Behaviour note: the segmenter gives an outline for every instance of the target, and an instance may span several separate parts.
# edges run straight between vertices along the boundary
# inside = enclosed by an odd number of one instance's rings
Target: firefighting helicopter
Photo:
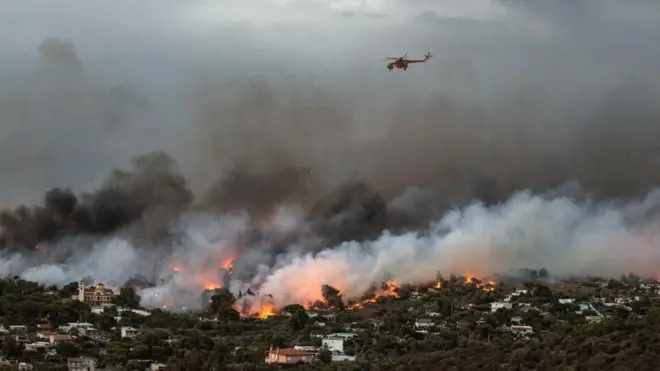
[[[387,64],[387,69],[391,72],[395,67],[399,69],[407,70],[409,64],[426,62],[433,56],[430,52],[426,54],[424,59],[416,60],[411,60],[407,59],[407,53],[401,57],[397,58],[393,58],[389,57],[384,60],[392,60],[394,61]]]

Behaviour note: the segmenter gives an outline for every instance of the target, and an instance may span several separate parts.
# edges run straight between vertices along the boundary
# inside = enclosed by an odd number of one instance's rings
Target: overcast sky
[[[295,165],[311,165],[340,177],[350,173],[345,163],[369,142],[392,143],[383,138],[394,135],[406,142],[397,149],[374,148],[353,165],[368,178],[390,184],[379,158],[398,162],[402,170],[418,165],[423,173],[466,157],[453,149],[435,155],[435,162],[425,165],[431,148],[447,148],[451,143],[418,145],[430,129],[436,137],[456,141],[490,140],[470,126],[470,135],[450,126],[427,126],[462,111],[460,120],[486,125],[474,106],[503,113],[500,118],[555,123],[568,115],[588,117],[611,91],[628,78],[636,78],[658,88],[658,45],[660,6],[657,1],[569,0],[313,0],[99,1],[61,0],[56,2],[5,0],[0,7],[0,120],[0,205],[39,201],[44,191],[54,186],[68,186],[80,191],[96,187],[112,168],[127,166],[132,156],[154,149],[164,149],[176,157],[195,190],[202,190],[240,157],[268,167],[274,153],[285,153]],[[71,42],[82,67],[75,71],[66,66],[54,66],[53,57],[40,55],[39,44],[49,37]],[[399,73],[389,73],[382,58],[408,54],[410,58],[422,57],[428,51],[436,56],[430,63]],[[306,127],[292,125],[292,112],[304,108],[312,110]],[[277,99],[267,111],[259,92]],[[119,96],[110,90],[115,85],[131,87]],[[528,99],[517,112],[511,109],[522,98]],[[268,89],[249,84],[266,81]],[[554,142],[552,149],[558,153],[564,150]],[[141,99],[149,102],[148,109],[139,105]],[[392,190],[399,192],[404,185],[398,183]],[[484,160],[474,157],[470,167]],[[569,179],[568,171],[557,177]],[[402,160],[400,153],[412,154]]]

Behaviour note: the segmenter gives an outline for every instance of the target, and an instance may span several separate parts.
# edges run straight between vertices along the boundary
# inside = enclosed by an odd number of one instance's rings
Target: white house
[[[138,330],[132,327],[128,326],[124,326],[122,327],[121,328],[121,338],[133,338],[137,336],[139,332]]]
[[[575,299],[571,298],[561,298],[557,301],[561,304],[573,304],[575,301]]]
[[[330,351],[334,353],[335,352],[343,353],[344,351],[344,339],[339,337],[327,337],[323,339],[322,340],[322,345],[323,347],[327,347]]]
[[[356,360],[356,356],[351,356],[341,353],[343,354],[332,354],[332,360],[333,362],[342,361],[347,361],[352,362]]]
[[[491,302],[490,304],[491,308],[491,312],[495,312],[499,309],[512,309],[513,306],[512,303],[508,302]]]
[[[67,363],[69,371],[95,371],[96,367],[96,359],[92,358],[84,357],[78,358],[68,358]]]
[[[430,319],[423,318],[421,319],[416,320],[415,324],[415,328],[417,328],[432,327],[434,324],[434,322]]]
[[[129,311],[136,314],[144,317],[152,315],[151,314],[151,312],[144,310],[129,308],[117,307],[117,313],[121,314],[122,313],[126,311]],[[104,307],[92,307],[91,309],[92,313],[99,314],[103,314],[106,307],[110,307],[108,306]]]
[[[50,342],[38,341],[40,342],[28,343],[30,344],[25,344],[25,350],[30,351],[36,351],[41,349],[44,350],[50,347],[51,346]]]
[[[351,333],[332,333],[334,334],[330,334],[326,337],[337,337],[341,338],[345,340],[348,340],[356,336],[357,336],[357,334]]]
[[[513,296],[517,296],[524,295],[528,294],[528,290],[526,289],[521,288],[517,288],[514,293],[512,293]]]

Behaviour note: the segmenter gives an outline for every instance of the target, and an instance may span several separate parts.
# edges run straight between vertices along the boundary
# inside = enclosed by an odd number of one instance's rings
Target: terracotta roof
[[[306,351],[299,350],[292,348],[286,348],[282,349],[279,349],[279,355],[290,356],[309,356],[314,355],[314,353]],[[273,354],[277,354],[278,350],[274,349],[269,353]]]

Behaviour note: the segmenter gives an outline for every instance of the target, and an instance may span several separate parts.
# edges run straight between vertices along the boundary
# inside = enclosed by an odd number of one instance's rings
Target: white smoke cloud
[[[384,234],[377,240],[363,244],[348,242],[315,255],[309,254],[291,257],[272,272],[261,287],[261,291],[272,294],[278,304],[305,303],[320,296],[320,285],[329,284],[338,288],[348,296],[359,296],[372,285],[391,279],[404,283],[421,283],[433,280],[437,271],[460,274],[482,274],[504,273],[521,268],[546,268],[555,275],[595,275],[614,276],[632,271],[655,277],[660,259],[660,231],[657,226],[658,217],[630,222],[630,217],[641,214],[658,204],[659,192],[653,192],[642,202],[625,205],[578,203],[568,198],[559,197],[550,199],[522,192],[501,205],[489,208],[477,203],[462,209],[451,211],[434,224],[430,233],[413,232],[400,235]]]
[[[362,243],[349,241],[317,253],[303,253],[298,240],[291,242],[282,253],[275,253],[271,246],[273,238],[279,233],[305,228],[300,215],[289,205],[274,212],[273,222],[262,229],[272,233],[254,241],[244,240],[254,227],[244,214],[234,213],[222,216],[207,214],[185,215],[174,229],[180,236],[171,245],[140,249],[119,236],[98,242],[86,252],[77,252],[62,264],[32,265],[18,254],[0,259],[0,274],[15,275],[48,285],[63,285],[88,276],[117,289],[132,277],[143,276],[157,285],[140,290],[143,305],[148,307],[173,306],[197,308],[201,305],[200,294],[204,288],[222,286],[227,263],[237,258],[233,269],[250,275],[233,275],[228,286],[234,294],[248,290],[272,295],[277,306],[298,303],[305,304],[320,298],[322,284],[328,284],[340,289],[346,297],[359,296],[372,286],[392,279],[400,283],[423,283],[433,280],[438,270],[444,273],[484,275],[509,272],[519,268],[548,269],[554,276],[588,275],[616,276],[630,272],[655,276],[660,258],[660,217],[654,213],[660,205],[660,191],[654,191],[641,201],[625,203],[581,201],[551,193],[542,196],[520,191],[503,204],[490,207],[477,203],[450,211],[431,224],[431,229],[396,235],[387,231],[375,240]]]

